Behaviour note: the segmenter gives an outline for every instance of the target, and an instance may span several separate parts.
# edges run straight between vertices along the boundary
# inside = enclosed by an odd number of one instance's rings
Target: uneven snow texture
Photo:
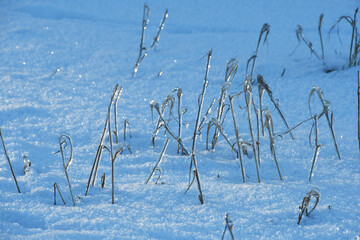
[[[289,1],[283,0],[235,1],[147,1],[151,10],[149,23],[145,34],[145,46],[150,46],[166,8],[170,12],[156,49],[148,49],[148,55],[140,65],[137,75],[133,78],[131,73],[139,52],[143,1],[66,0],[62,1],[29,0],[25,1],[1,1],[0,9],[0,126],[9,156],[22,193],[18,193],[2,148],[0,150],[0,239],[221,239],[225,224],[225,214],[229,213],[234,225],[234,239],[356,239],[360,234],[360,164],[357,134],[357,73],[359,67],[347,68],[351,31],[350,26],[344,22],[339,25],[339,39],[335,30],[329,38],[328,31],[339,16],[346,15],[352,16],[359,2],[354,0]],[[152,115],[149,103],[154,100],[160,104],[172,89],[181,86],[183,93],[183,106],[189,108],[184,117],[183,143],[191,151],[192,137],[205,71],[206,53],[213,48],[208,86],[204,101],[203,116],[213,98],[218,99],[224,79],[226,61],[235,57],[239,62],[239,68],[229,90],[230,94],[242,91],[247,61],[255,52],[260,30],[264,22],[271,25],[267,43],[260,46],[254,75],[261,74],[272,89],[291,127],[309,117],[308,100],[312,86],[320,86],[334,113],[334,128],[341,155],[338,159],[325,117],[319,119],[319,141],[322,145],[310,183],[308,179],[314,152],[314,145],[310,146],[308,139],[312,123],[308,122],[294,130],[295,141],[288,136],[276,140],[276,153],[284,181],[279,180],[275,163],[271,155],[267,133],[261,137],[261,183],[257,183],[254,158],[244,157],[246,183],[242,183],[241,171],[233,153],[224,138],[220,136],[215,151],[205,151],[206,126],[197,142],[196,153],[205,203],[200,205],[196,183],[185,196],[189,178],[190,157],[177,155],[177,144],[172,138],[161,164],[163,184],[155,185],[157,173],[147,186],[145,182],[159,157],[167,137],[161,129],[154,148],[150,142],[157,119],[156,111]],[[104,152],[96,183],[85,197],[86,186],[104,125],[111,94],[116,84],[124,87],[118,103],[118,119],[121,142],[124,119],[130,121],[132,138],[126,138],[134,154],[126,151],[115,160],[115,205],[111,204],[111,164],[108,153]],[[73,208],[60,154],[58,138],[63,133],[70,134],[74,144],[74,160],[68,171],[73,192],[77,200]],[[306,38],[311,41],[317,52],[321,53],[317,27],[320,13],[324,14],[323,31],[326,67],[314,57],[303,42],[293,53],[298,43],[295,33],[296,25],[301,23]],[[317,187],[322,195],[318,207],[297,226],[299,207],[304,196],[313,187]],[[250,137],[245,109],[244,96],[235,100],[237,121],[242,139],[249,141]],[[276,133],[286,129],[269,98],[265,95],[264,104],[272,113]],[[53,205],[53,182],[58,182],[67,204],[63,206],[58,196],[58,205]],[[231,112],[228,112],[223,127],[231,142],[235,142]],[[26,153],[31,163],[30,171],[24,176],[22,155]],[[314,111],[321,112],[320,102],[315,97],[312,104]],[[107,177],[104,189],[100,188],[100,177],[105,172]],[[172,119],[169,125],[177,133],[177,119]],[[258,104],[257,85],[253,85],[254,97]],[[216,116],[216,102],[209,119]],[[324,68],[336,70],[329,73],[324,73]],[[228,231],[224,239],[231,239]],[[255,127],[256,120],[253,114],[252,119]]]

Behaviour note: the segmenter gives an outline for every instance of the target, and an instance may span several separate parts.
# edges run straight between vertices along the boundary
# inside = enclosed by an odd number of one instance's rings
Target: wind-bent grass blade
[[[119,99],[119,98],[122,93],[123,88],[121,87],[116,96],[114,100],[114,105],[113,103],[114,109],[114,117],[115,131],[114,131],[116,143],[118,143],[118,132],[117,115],[117,103]]]
[[[324,95],[320,87],[313,87],[310,93],[308,103],[309,110],[311,117],[312,115],[311,110],[311,106],[310,102],[311,102],[312,95],[316,92],[320,100],[323,107],[323,109],[322,113],[318,115],[319,120],[323,114],[326,118],[327,119],[328,125],[330,129],[334,143],[339,160],[341,159],[337,144],[333,127],[333,117],[329,117],[329,114],[330,102],[324,98]],[[331,113],[331,116],[333,116],[333,113]]]
[[[310,216],[308,215],[315,209],[318,204],[320,197],[320,193],[318,189],[316,188],[312,188],[305,196],[303,199],[301,206],[299,206],[300,211],[297,224],[300,224],[300,222],[304,213],[306,213],[306,216]],[[309,210],[309,205],[312,198],[315,198],[315,201],[313,206],[309,212],[308,208]]]
[[[252,96],[251,77],[252,76],[247,75],[246,76],[243,88],[244,92],[246,106],[247,112],[248,122],[251,139],[252,147],[254,155],[256,169],[258,182],[260,183],[260,176],[258,167],[257,154],[255,147],[255,143],[252,125],[251,116],[251,106],[253,97]]]
[[[59,187],[56,182],[55,182],[53,186],[54,188],[54,205],[56,205],[56,192],[57,190],[61,198],[64,205],[66,205],[66,203],[62,195]]]
[[[62,158],[63,166],[66,177],[68,184],[72,200],[74,207],[75,205],[75,201],[73,195],[71,186],[67,170],[71,164],[73,159],[73,146],[72,142],[71,137],[65,134],[64,134],[59,137],[59,142],[60,150]],[[70,154],[68,158],[67,157],[67,162],[65,165],[65,155],[63,145],[67,141],[69,146],[70,144]]]
[[[352,28],[352,33],[350,45],[349,56],[349,67],[359,65],[360,63],[360,59],[357,63],[358,56],[360,51],[360,39],[356,24],[356,19],[358,11],[358,8],[356,8],[353,18],[349,16],[341,16],[330,29],[329,32],[329,36],[331,32],[342,20],[343,20],[347,21],[350,25]]]
[[[16,185],[18,192],[21,193],[17,180],[12,167],[10,159],[7,153],[5,145],[2,134],[1,129],[0,127],[0,135],[2,142],[3,147],[5,155],[9,165],[10,169]]]
[[[147,4],[144,4],[143,13],[142,25],[142,29],[140,45],[139,55],[135,64],[133,72],[133,76],[135,76],[138,70],[138,68],[140,64],[147,55],[147,49],[144,45],[145,37],[145,31],[147,26],[149,22],[150,9]],[[145,51],[144,53],[142,52]]]
[[[273,133],[274,132],[273,127],[273,123],[270,111],[268,110],[266,110],[265,113],[265,117],[266,121],[265,122],[265,126],[268,130],[270,142],[270,149],[275,161],[277,169],[280,179],[281,181],[282,179],[282,177],[278,163],[276,155],[275,147],[275,143]]]
[[[93,164],[88,181],[86,190],[85,195],[86,197],[90,186],[91,181],[92,177],[93,179],[92,185],[94,186],[96,178],[96,174],[98,166],[98,162],[101,156],[102,151],[103,147],[103,144],[105,137],[108,125],[108,121],[110,121],[110,119],[109,115],[111,107],[113,103],[114,98],[118,90],[118,85],[117,83],[113,92],[108,108],[108,115],[106,118],[105,125],[102,133],[100,142],[98,146],[95,158]],[[95,168],[96,168],[95,174],[94,178],[93,176]]]
[[[175,89],[177,90],[178,104],[178,115],[179,121],[178,134],[178,138],[181,139],[182,135],[182,117],[183,113],[181,109],[182,103],[182,89],[180,88]],[[181,147],[179,143],[178,146],[177,154],[178,153],[179,155]],[[183,152],[182,153],[183,155]]]
[[[232,113],[233,120],[235,133],[237,146],[238,148],[238,155],[240,162],[243,183],[245,183],[245,171],[243,165],[241,151],[240,139],[240,135],[237,127],[235,114],[233,104],[233,99],[234,95],[230,96],[229,95],[230,105]]]
[[[257,77],[258,84],[261,85],[262,85],[262,87],[267,93],[274,106],[280,115],[284,123],[288,129],[290,128],[281,110],[278,102],[274,99],[273,94],[269,86],[265,81],[262,76],[262,75],[259,74]],[[293,140],[294,138],[291,132],[290,133],[290,134]],[[262,112],[262,109],[261,110]]]
[[[112,144],[110,143],[111,144],[110,151],[111,156],[112,160],[111,162],[112,164],[112,204],[114,204],[115,198],[115,194],[114,189],[115,191],[114,180],[115,182],[114,178],[115,164],[114,166],[116,158],[120,153],[120,155],[122,154],[124,150],[123,147],[118,148],[115,152],[114,155],[112,149]],[[110,140],[111,142],[111,138],[110,136]]]
[[[270,25],[266,23],[262,26],[260,33],[257,45],[256,52],[254,56],[255,56],[254,58],[252,67],[250,76],[252,77],[254,72],[256,61],[258,55],[258,51],[260,46],[261,40],[263,35],[265,34],[263,42],[264,45],[267,40],[267,38],[270,31]]]
[[[319,60],[321,60],[321,58],[317,53],[313,47],[313,46],[312,42],[306,40],[306,38],[305,38],[303,33],[303,29],[301,25],[297,25],[296,32],[296,36],[299,42],[300,45],[301,41],[303,41],[308,47],[309,48],[311,53],[314,54],[315,57]],[[294,52],[296,50],[295,48]]]
[[[166,142],[159,158],[159,159],[155,165],[152,171],[145,184],[148,184],[149,180],[150,181],[156,170],[160,164],[162,160],[169,143],[170,139],[168,138]]]
[[[158,29],[157,34],[154,39],[152,44],[151,47],[152,49],[155,45],[156,47],[160,39],[160,34],[164,27],[165,21],[167,19],[168,15],[168,9],[166,9],[164,16],[162,20]]]
[[[197,166],[195,151],[196,143],[197,136],[199,131],[200,121],[202,108],[207,86],[208,86],[208,77],[210,66],[210,62],[212,54],[212,50],[211,48],[207,55],[208,56],[207,61],[203,87],[198,111],[195,126],[193,137],[192,145],[191,160],[189,171],[189,182],[190,184],[192,167],[194,167],[194,173],[197,181],[199,193],[199,199],[202,205],[204,202],[204,200],[202,192],[201,187],[199,172]]]
[[[226,214],[225,219],[226,223],[225,224],[225,228],[222,236],[222,240],[224,240],[225,235],[226,231],[227,230],[228,230],[231,236],[232,240],[235,240],[233,233],[233,229],[234,225],[232,221],[231,219],[230,221],[230,217],[229,214]]]

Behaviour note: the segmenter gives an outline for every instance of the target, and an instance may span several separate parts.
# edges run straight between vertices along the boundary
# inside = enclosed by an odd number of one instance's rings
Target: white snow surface
[[[229,213],[234,225],[233,231],[235,239],[358,239],[360,235],[360,164],[357,134],[357,73],[359,67],[347,68],[351,31],[350,26],[343,21],[339,26],[339,39],[335,30],[329,38],[328,31],[339,16],[346,15],[352,16],[359,2],[355,0],[251,1],[242,0],[148,1],[151,12],[144,43],[148,48],[148,55],[140,65],[136,76],[132,78],[132,71],[139,53],[143,7],[144,1],[61,0],[0,1],[0,126],[4,141],[22,193],[18,193],[2,147],[0,151],[0,239],[221,239],[225,225],[225,214]],[[185,195],[189,179],[190,157],[177,154],[177,142],[161,129],[153,147],[151,141],[157,119],[157,111],[151,112],[150,100],[161,104],[173,88],[180,87],[183,92],[183,107],[189,109],[184,115],[183,143],[190,152],[198,107],[198,99],[201,93],[206,69],[206,54],[212,47],[213,51],[202,115],[203,117],[213,98],[219,98],[227,61],[235,57],[240,65],[229,90],[229,95],[242,91],[247,61],[255,52],[260,30],[264,22],[271,25],[267,43],[260,45],[254,76],[261,73],[279,103],[291,127],[310,117],[307,103],[312,86],[320,86],[334,114],[333,126],[341,157],[339,161],[325,116],[319,120],[319,142],[322,146],[315,165],[312,180],[308,180],[314,153],[314,134],[311,147],[308,139],[312,123],[308,121],[293,131],[294,141],[289,135],[276,139],[275,146],[283,181],[279,178],[270,149],[268,135],[261,136],[261,183],[257,182],[254,158],[243,157],[247,181],[243,183],[238,160],[221,135],[214,151],[206,151],[206,125],[198,139],[195,151],[205,204],[199,204],[196,182]],[[130,121],[132,138],[125,139],[133,153],[126,151],[115,160],[115,204],[111,204],[111,163],[108,153],[104,152],[95,184],[85,197],[86,187],[105,122],[111,95],[116,84],[123,87],[118,106],[119,140],[123,143],[123,121]],[[312,55],[303,42],[292,54],[298,43],[294,30],[301,23],[306,38],[312,42],[316,52],[321,53],[317,27],[320,13],[324,13],[323,32],[326,67]],[[58,139],[64,133],[71,135],[74,146],[74,160],[67,170],[76,202],[73,207],[62,163]],[[298,225],[299,206],[304,196],[313,186],[319,189],[321,197],[317,208]],[[236,116],[240,134],[244,140],[249,141],[250,135],[244,101],[244,94],[234,99]],[[149,184],[144,185],[159,157],[168,136],[170,142],[160,166],[163,172],[160,184],[155,184],[157,172]],[[272,113],[275,132],[287,130],[270,100],[265,94],[264,104]],[[169,14],[156,49],[149,48],[167,7]],[[232,117],[229,110],[222,126],[232,143],[236,142]],[[53,182],[58,183],[67,204],[63,205],[58,195],[54,206]],[[168,126],[177,134],[177,112],[175,103],[173,117]],[[30,169],[24,176],[22,156],[25,152],[31,163]],[[315,96],[311,106],[318,112],[322,111],[320,103]],[[254,101],[258,104],[258,86],[253,84]],[[105,188],[100,188],[100,177],[104,172],[106,176]],[[216,102],[207,121],[216,115]],[[252,121],[256,134],[256,119],[253,111]],[[225,239],[231,239],[230,233],[226,232]],[[328,74],[324,69],[336,69]]]

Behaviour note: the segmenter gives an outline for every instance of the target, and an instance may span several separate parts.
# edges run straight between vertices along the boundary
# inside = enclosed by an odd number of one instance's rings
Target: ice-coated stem
[[[229,97],[230,103],[230,105],[232,113],[233,120],[235,133],[236,139],[238,150],[238,154],[240,162],[242,177],[243,183],[245,183],[245,173],[243,165],[241,151],[241,147],[239,139],[240,137],[239,132],[237,126],[235,114],[233,104],[233,97],[235,96],[231,96]]]
[[[64,134],[59,137],[59,142],[60,150],[62,158],[63,166],[66,177],[68,184],[71,196],[72,202],[73,202],[73,206],[75,206],[75,201],[73,195],[71,186],[67,170],[71,163],[72,163],[73,157],[73,148],[72,141],[70,137],[70,136]],[[70,145],[70,156],[68,161],[66,165],[65,162],[65,158],[63,146],[63,145],[67,139]],[[65,138],[65,140],[61,140],[64,138]]]
[[[149,184],[148,183],[151,179],[155,172],[158,166],[161,162],[165,153],[166,150],[168,146],[169,142],[170,139],[168,138],[164,146],[158,161],[157,162],[152,171],[145,184]]]

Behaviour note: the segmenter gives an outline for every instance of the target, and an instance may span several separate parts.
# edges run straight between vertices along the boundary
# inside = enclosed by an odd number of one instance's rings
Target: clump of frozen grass
[[[8,162],[11,172],[17,188],[18,192],[21,193],[17,180],[12,167],[10,159],[7,153],[7,152],[3,138],[1,130],[1,127],[0,130],[0,135],[4,151],[4,153]]]
[[[112,166],[112,202],[114,205],[114,163],[117,156],[123,152],[126,147],[131,153],[130,145],[126,144],[118,144],[118,148],[116,151],[113,146],[113,140],[112,135],[114,134],[116,141],[118,135],[117,131],[117,127],[116,117],[117,113],[116,108],[117,110],[116,104],[122,92],[123,88],[116,85],[111,98],[108,108],[108,113],[106,119],[104,128],[101,137],[100,141],[90,174],[85,194],[85,196],[87,195],[91,181],[93,186],[95,185],[96,177],[101,158],[103,149],[107,149],[110,154],[110,158]],[[116,131],[112,131],[111,124],[111,110],[112,106],[114,108],[114,112],[115,116],[114,115],[115,127]],[[109,142],[107,146],[104,142],[107,135],[109,138]],[[126,136],[126,131],[124,128],[125,134]]]
[[[66,203],[63,197],[59,187],[57,183],[56,182],[53,184],[54,192],[54,205],[56,205],[56,191],[57,191],[61,198],[64,205],[66,205]]]
[[[232,220],[230,218],[229,214],[227,213],[225,217],[225,226],[224,231],[222,236],[222,240],[224,240],[225,235],[226,231],[227,230],[228,230],[231,236],[231,239],[234,240],[235,240],[233,233],[234,224]]]
[[[144,44],[145,38],[145,31],[147,26],[149,22],[150,9],[147,4],[144,4],[143,12],[142,27],[141,39],[140,44],[139,55],[136,62],[133,72],[133,76],[135,76],[138,70],[140,64],[144,59],[147,55],[147,49]]]
[[[145,184],[148,184],[149,180],[150,181],[154,174],[156,170],[160,171],[160,174],[158,180],[155,182],[157,183],[161,176],[162,171],[159,167],[160,164],[162,160],[169,143],[170,139],[168,138],[164,146],[158,161],[157,162],[154,167],[152,171]],[[160,170],[158,170],[159,168]]]
[[[151,43],[151,48],[156,47],[160,39],[160,34],[163,29],[165,24],[165,20],[167,19],[168,15],[168,9],[166,9],[165,13],[158,29],[157,34],[154,39],[152,45]]]
[[[355,12],[353,17],[347,16],[342,16],[336,20],[335,24],[330,28],[329,33],[330,34],[333,29],[343,20],[344,20],[349,23],[352,29],[352,33],[351,37],[349,53],[349,59],[348,66],[350,67],[360,65],[360,54],[359,56],[360,48],[360,38],[357,26],[357,19],[356,19],[358,11],[358,8],[356,8]]]
[[[300,224],[300,222],[304,213],[308,216],[314,210],[318,204],[320,197],[320,193],[318,189],[316,188],[312,188],[305,196],[303,199],[301,206],[299,206],[300,211],[297,224]],[[311,203],[313,198],[313,204],[314,205],[310,204],[310,201]],[[311,208],[308,206],[312,205],[312,207]],[[312,210],[309,210],[310,209]]]

